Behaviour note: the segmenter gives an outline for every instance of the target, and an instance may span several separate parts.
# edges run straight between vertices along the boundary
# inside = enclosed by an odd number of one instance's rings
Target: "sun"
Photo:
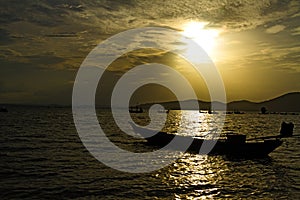
[[[183,30],[182,34],[187,37],[193,40],[201,46],[207,53],[207,54],[211,56],[213,53],[214,49],[216,45],[216,39],[217,39],[219,35],[219,31],[215,29],[210,29],[206,28],[207,22],[200,22],[192,21],[183,25]]]

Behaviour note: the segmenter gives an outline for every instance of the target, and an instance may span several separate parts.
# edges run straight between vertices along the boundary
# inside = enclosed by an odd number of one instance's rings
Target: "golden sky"
[[[296,0],[241,0],[237,1],[223,0],[214,1],[206,0],[154,0],[150,1],[136,0],[123,1],[119,0],[73,0],[63,1],[39,0],[35,1],[26,0],[22,1],[0,1],[0,8],[0,73],[0,103],[34,103],[43,104],[47,103],[70,104],[73,84],[77,70],[84,59],[93,48],[100,42],[119,32],[134,28],[153,26],[169,28],[180,31],[185,36],[193,39],[203,47],[215,63],[221,74],[225,85],[228,101],[244,99],[254,101],[260,101],[272,98],[293,91],[300,91],[300,2]],[[115,66],[110,77],[106,78],[107,82],[113,82],[114,77],[123,72],[130,64],[124,65],[127,61]],[[132,57],[131,66],[140,56]],[[198,96],[206,101],[208,96]],[[179,61],[173,65],[181,65]]]

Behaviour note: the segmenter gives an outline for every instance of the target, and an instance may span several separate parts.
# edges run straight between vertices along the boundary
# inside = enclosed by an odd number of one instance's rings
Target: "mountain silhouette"
[[[300,92],[289,93],[266,101],[258,102],[253,102],[245,100],[231,102],[227,103],[227,110],[232,111],[236,110],[245,111],[258,111],[259,113],[262,106],[266,108],[268,112],[300,112]],[[180,102],[183,106],[180,108],[179,102],[175,101],[165,102],[159,103],[167,109],[198,109],[194,105],[198,102],[200,110],[208,110],[211,106],[211,102],[207,102],[199,100],[188,100]],[[214,102],[214,108],[217,110],[221,108],[225,104],[220,102]],[[140,105],[147,108],[154,104],[146,104]]]

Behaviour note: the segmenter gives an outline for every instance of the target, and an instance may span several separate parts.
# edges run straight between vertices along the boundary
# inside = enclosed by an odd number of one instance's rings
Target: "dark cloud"
[[[55,33],[51,34],[46,34],[45,37],[77,37],[79,36],[75,33]]]
[[[7,30],[1,29],[0,30],[0,45],[6,45],[10,43],[11,43],[12,39],[9,32]]]
[[[145,25],[152,22],[161,23],[169,20],[174,21],[181,19],[192,19],[205,20],[220,25],[225,25],[229,27],[247,27],[252,28],[256,26],[275,19],[282,19],[288,15],[293,15],[299,12],[299,5],[297,1],[287,0],[281,1],[265,0],[267,1],[252,0],[226,1],[228,0],[212,1],[184,0],[180,1],[170,0],[162,1],[158,0],[148,1],[139,0],[123,1],[94,0],[78,1],[56,1],[46,0],[34,1],[27,0],[23,1],[1,1],[0,5],[1,9],[1,18],[7,23],[20,20],[32,22],[44,26],[63,24],[69,21],[73,18],[76,22],[92,25],[93,22],[113,22],[119,24],[120,21],[125,26],[141,24]],[[15,13],[18,13],[17,18]]]
[[[57,56],[52,52],[48,52],[50,53],[34,55],[27,56],[24,58],[28,59],[28,63],[32,63],[34,65],[38,65],[42,64],[43,65],[52,66],[54,65],[62,62],[66,60],[65,59]]]

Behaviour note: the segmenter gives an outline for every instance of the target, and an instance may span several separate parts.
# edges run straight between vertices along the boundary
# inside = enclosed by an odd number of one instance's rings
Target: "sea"
[[[132,199],[251,199],[300,199],[300,138],[296,137],[283,139],[284,143],[267,157],[254,159],[240,158],[233,158],[217,155],[204,155],[185,153],[163,168],[143,173],[131,173],[117,170],[106,165],[99,161],[86,149],[79,136],[75,127],[71,107],[60,107],[10,106],[7,113],[0,113],[0,152],[1,156],[0,169],[0,199]],[[282,121],[295,123],[294,133],[300,133],[300,115],[287,113],[262,115],[257,112],[247,112],[243,114],[227,114],[220,132],[225,133],[247,134],[247,138],[278,135]],[[201,137],[201,135],[210,132],[216,119],[224,113],[212,115],[204,112],[194,111],[175,111],[171,110],[168,114],[164,129],[172,134],[195,135]],[[134,152],[151,151],[151,149],[138,139],[130,140],[125,136],[115,123],[110,110],[96,109],[99,123],[111,141],[121,148]],[[141,125],[146,124],[151,120],[159,119],[159,113],[150,116],[146,113],[131,114],[132,119]]]

